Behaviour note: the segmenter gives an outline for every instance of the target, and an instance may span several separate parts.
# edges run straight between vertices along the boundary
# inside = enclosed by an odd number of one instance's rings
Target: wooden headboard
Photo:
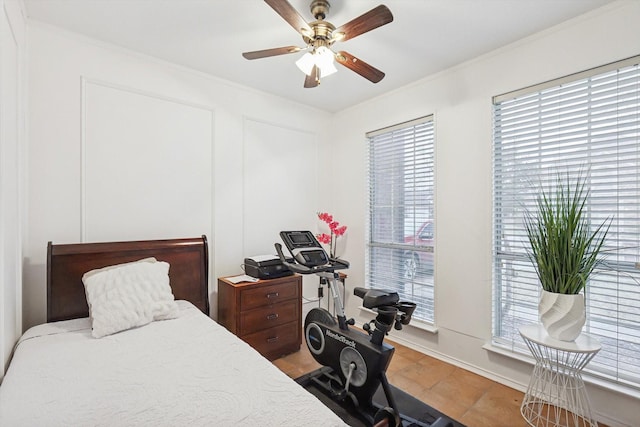
[[[208,251],[206,235],[199,238],[98,243],[61,244],[55,245],[49,241],[47,252],[47,322],[79,318],[89,316],[82,276],[90,270],[151,257],[170,263],[169,275],[170,282],[175,298],[189,301],[209,316],[208,273]]]

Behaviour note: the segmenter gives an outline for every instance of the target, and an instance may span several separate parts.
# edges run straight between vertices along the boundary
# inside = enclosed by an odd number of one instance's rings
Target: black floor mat
[[[448,417],[444,414],[438,411],[399,389],[391,385],[392,392],[399,410],[403,417],[403,427],[465,427],[464,425]],[[346,423],[353,427],[368,427],[372,424],[366,422],[364,418],[360,416],[356,410],[345,403],[339,404],[326,394],[325,390],[311,379],[320,375],[328,369],[326,368],[320,368],[295,380],[314,395],[335,413]],[[381,386],[375,395],[373,400],[376,406],[383,407],[389,406],[388,405]]]

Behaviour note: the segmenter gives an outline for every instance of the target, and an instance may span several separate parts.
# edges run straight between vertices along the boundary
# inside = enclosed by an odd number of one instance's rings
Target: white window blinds
[[[631,59],[494,98],[494,281],[493,336],[495,344],[506,346],[515,351],[526,351],[517,329],[524,324],[538,322],[537,307],[540,287],[534,270],[526,255],[525,248],[528,244],[522,222],[524,209],[533,209],[537,186],[552,186],[559,173],[575,177],[580,173],[586,176],[589,195],[587,210],[594,227],[610,217],[612,221],[606,244],[606,267],[596,272],[586,287],[587,317],[586,332],[600,340],[604,347],[586,369],[592,373],[617,383],[640,388],[640,79],[639,56]]]
[[[366,277],[368,288],[396,290],[402,299],[415,302],[417,306],[412,318],[433,324],[434,320],[434,214],[434,124],[430,116],[367,134],[369,146],[369,217]]]

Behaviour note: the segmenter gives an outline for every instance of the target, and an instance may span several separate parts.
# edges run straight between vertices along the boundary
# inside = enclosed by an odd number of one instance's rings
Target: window
[[[522,221],[524,209],[534,208],[535,187],[552,185],[558,174],[577,176],[580,172],[587,177],[587,187],[590,193],[586,209],[595,226],[611,216],[612,220],[606,244],[606,266],[595,274],[586,287],[587,319],[585,331],[600,340],[604,347],[586,369],[593,374],[619,384],[640,388],[640,79],[640,56],[513,93],[494,98],[494,234],[493,262],[494,274],[493,342],[517,351],[526,351],[518,333],[518,326],[538,321],[537,310],[539,287],[536,274],[526,255],[525,248],[528,244]]]
[[[366,272],[367,287],[397,291],[401,298],[418,304],[412,318],[430,323],[434,322],[434,163],[434,128],[431,116],[366,134],[369,145],[369,209],[368,252]]]

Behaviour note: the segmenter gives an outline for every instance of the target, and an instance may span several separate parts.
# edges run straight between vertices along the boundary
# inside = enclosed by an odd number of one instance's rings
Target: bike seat
[[[371,309],[386,306],[395,305],[399,300],[398,293],[384,290],[373,289],[369,289],[361,287],[354,287],[354,295],[355,295],[363,299],[363,307]]]

